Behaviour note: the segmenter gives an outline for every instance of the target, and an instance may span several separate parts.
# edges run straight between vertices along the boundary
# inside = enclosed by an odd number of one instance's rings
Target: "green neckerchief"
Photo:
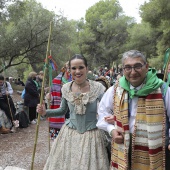
[[[167,79],[166,86],[164,94],[166,94],[166,92],[170,84],[170,71],[167,76]]]
[[[129,95],[131,99],[135,96],[146,96],[160,87],[164,82],[160,79],[158,78],[156,74],[156,70],[154,69],[149,69],[148,73],[147,73],[145,81],[143,87],[139,90],[130,89],[130,84],[125,77],[126,76],[124,76],[119,79],[120,85],[122,88],[129,92]]]
[[[37,81],[33,80],[37,88],[38,90],[38,85]]]
[[[169,86],[170,84],[170,72],[169,72],[167,78],[167,82]]]
[[[62,80],[63,84],[67,83],[68,81],[63,75]]]

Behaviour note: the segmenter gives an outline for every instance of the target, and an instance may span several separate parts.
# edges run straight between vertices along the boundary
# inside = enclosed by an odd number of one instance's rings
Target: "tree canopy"
[[[155,36],[153,36],[152,41],[155,41],[155,55],[152,55],[153,56],[159,58],[159,59],[156,65],[160,65],[160,60],[163,64],[163,59],[166,49],[170,47],[170,28],[169,30],[170,24],[170,12],[169,14],[170,6],[170,1],[166,0],[160,0],[162,1],[156,0],[151,0],[151,1],[141,6],[141,16],[144,22],[148,23],[150,25],[150,29]],[[151,53],[153,54],[153,52]]]
[[[47,42],[48,38],[50,21],[53,21],[52,43],[51,47],[51,51],[53,51],[52,55],[57,55],[57,61],[61,60],[62,55],[67,53],[61,52],[65,50],[66,46],[69,46],[70,40],[71,42],[69,32],[73,29],[66,19],[61,15],[55,15],[54,13],[47,10],[42,7],[42,5],[33,0],[28,1],[17,1],[16,3],[12,4],[7,7],[8,14],[4,12],[4,19],[0,26],[0,37],[1,35],[0,44],[1,42],[0,51],[0,57],[5,63],[5,69],[9,68],[9,67],[18,65],[24,63],[30,64],[36,72],[38,68],[37,64],[43,64],[45,58]],[[2,67],[0,71],[2,73]]]
[[[103,1],[100,1],[93,6],[88,9],[86,13],[86,18],[85,16],[86,22],[84,28],[84,30],[80,32],[80,43],[82,51],[82,53],[86,54],[88,57],[92,62],[90,63],[97,63],[101,64],[105,62],[108,65],[117,59],[118,55],[122,53],[123,47],[128,37],[128,34],[127,29],[134,21],[132,18],[128,17],[123,14],[123,11],[118,1],[114,0],[107,0]]]
[[[61,14],[57,14],[42,7],[42,5],[34,0],[17,0],[12,3],[2,0],[0,3],[0,44],[1,42],[0,51],[0,72],[11,67],[15,67],[20,74],[23,74],[28,63],[34,71],[42,70],[45,57],[49,30],[49,25],[52,20],[53,23],[51,45],[51,54],[60,68],[74,53],[81,53],[88,59],[90,68],[95,68],[107,64],[110,68],[113,62],[120,64],[120,58],[123,52],[133,49],[139,50],[145,53],[149,62],[154,67],[158,68],[162,67],[165,50],[170,47],[170,30],[169,28],[170,24],[169,19],[170,21],[170,1],[166,0],[151,0],[140,7],[140,14],[142,19],[142,23],[136,23],[134,18],[126,16],[118,0],[101,0],[89,8],[86,12],[85,18],[81,18],[79,21],[69,20]]]

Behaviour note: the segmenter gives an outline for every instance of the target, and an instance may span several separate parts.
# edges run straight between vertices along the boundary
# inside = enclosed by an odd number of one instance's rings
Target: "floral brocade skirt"
[[[50,138],[52,140],[56,139],[57,135],[58,136],[60,129],[54,128],[49,128]]]
[[[70,128],[64,124],[60,131],[60,132],[57,137],[54,141],[50,154],[45,165],[44,170],[109,170],[109,164],[105,142],[104,143],[105,137],[101,130],[95,129],[88,131],[87,131],[83,134],[78,133],[76,130]]]

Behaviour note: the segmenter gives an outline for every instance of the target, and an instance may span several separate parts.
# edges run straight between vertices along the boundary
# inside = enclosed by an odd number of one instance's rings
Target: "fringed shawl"
[[[159,87],[158,89],[145,97],[140,97],[138,98],[136,119],[134,127],[134,132],[132,135],[132,151],[131,160],[132,170],[165,170],[165,125],[166,117],[164,105],[162,97],[161,89]],[[124,144],[116,144],[113,140],[112,147],[112,151],[111,162],[112,170],[128,170],[128,156],[130,141],[129,125],[128,110],[128,93],[123,89],[117,85],[117,89],[115,86],[114,101],[114,111],[115,127],[123,131],[124,137]]]

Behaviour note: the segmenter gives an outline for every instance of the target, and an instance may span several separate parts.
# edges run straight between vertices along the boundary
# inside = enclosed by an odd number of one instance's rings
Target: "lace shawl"
[[[62,97],[64,98],[73,105],[75,106],[74,110],[76,114],[85,114],[86,110],[86,107],[87,103],[93,103],[98,97],[104,93],[105,88],[101,83],[90,80],[88,80],[89,82],[90,87],[90,91],[86,93],[73,93],[71,90],[71,88],[73,81],[65,84],[64,85],[62,88]]]

